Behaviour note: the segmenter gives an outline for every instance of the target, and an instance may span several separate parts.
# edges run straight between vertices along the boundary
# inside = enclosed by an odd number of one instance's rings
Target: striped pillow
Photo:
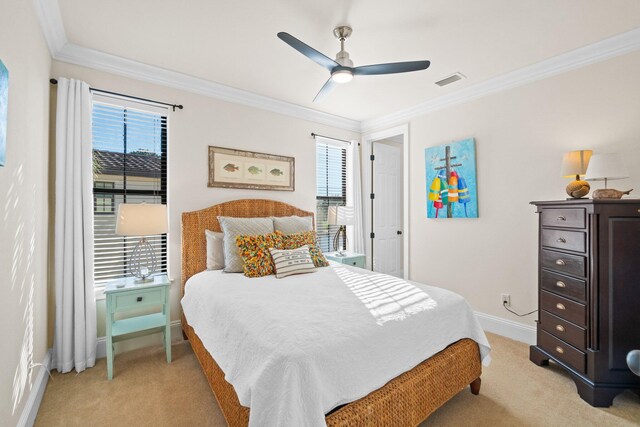
[[[315,272],[316,270],[307,245],[305,245],[296,249],[288,250],[269,248],[274,263],[276,276],[278,278],[283,278],[291,275]]]

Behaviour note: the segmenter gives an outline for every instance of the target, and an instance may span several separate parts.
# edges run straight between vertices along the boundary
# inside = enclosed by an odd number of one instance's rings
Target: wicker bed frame
[[[463,339],[451,345],[407,372],[400,375],[379,389],[360,399],[337,409],[326,416],[327,426],[416,426],[469,384],[473,394],[479,394],[481,368],[478,344],[469,339]],[[287,216],[293,215],[310,216],[314,214],[284,203],[270,200],[244,199],[215,205],[205,209],[182,214],[182,295],[187,280],[193,275],[206,269],[206,248],[205,229],[220,231],[217,216],[250,217]],[[247,426],[249,418],[249,408],[241,406],[233,386],[226,381],[223,372],[182,315],[183,335],[188,339],[209,383],[227,423],[233,427]]]

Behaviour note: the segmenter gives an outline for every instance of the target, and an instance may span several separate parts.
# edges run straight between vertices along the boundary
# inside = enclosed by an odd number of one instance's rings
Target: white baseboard
[[[39,364],[34,367],[39,369],[30,393],[17,424],[17,427],[30,427],[34,424],[49,378],[49,372],[51,363],[52,351],[48,350],[41,365]]]
[[[178,342],[183,341],[181,324],[181,320],[175,320],[170,323],[171,327],[171,332],[172,342]],[[106,356],[106,337],[105,336],[101,337],[98,337],[97,342],[96,355],[96,359],[105,358]],[[135,345],[132,341],[132,345],[128,346],[127,351],[147,346],[147,343],[144,342],[144,337],[140,337],[140,338],[136,340],[140,345]]]
[[[536,343],[536,328],[532,326],[526,325],[510,320],[487,314],[479,312],[475,312],[476,315],[482,327],[485,331],[493,333],[515,340],[532,345]]]

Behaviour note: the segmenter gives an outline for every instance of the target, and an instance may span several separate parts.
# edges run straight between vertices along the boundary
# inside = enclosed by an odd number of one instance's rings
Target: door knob
[[[402,231],[398,230],[397,233],[397,235],[402,235]]]

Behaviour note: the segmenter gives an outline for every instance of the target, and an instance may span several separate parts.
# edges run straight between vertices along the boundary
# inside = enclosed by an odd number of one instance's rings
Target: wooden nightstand
[[[169,299],[170,282],[166,274],[154,277],[152,282],[136,284],[134,278],[125,278],[112,281],[105,287],[106,304],[107,372],[109,381],[113,376],[113,342],[119,340],[124,336],[133,332],[148,331],[159,328],[163,328],[163,337],[166,354],[167,363],[171,362],[170,304]],[[123,312],[154,307],[158,307],[162,310],[151,314],[137,315],[115,320],[115,314]]]
[[[362,268],[365,268],[366,264],[366,255],[352,252],[344,251],[345,256],[338,256],[336,252],[329,252],[324,254],[327,259],[341,263],[346,265],[350,265]]]

